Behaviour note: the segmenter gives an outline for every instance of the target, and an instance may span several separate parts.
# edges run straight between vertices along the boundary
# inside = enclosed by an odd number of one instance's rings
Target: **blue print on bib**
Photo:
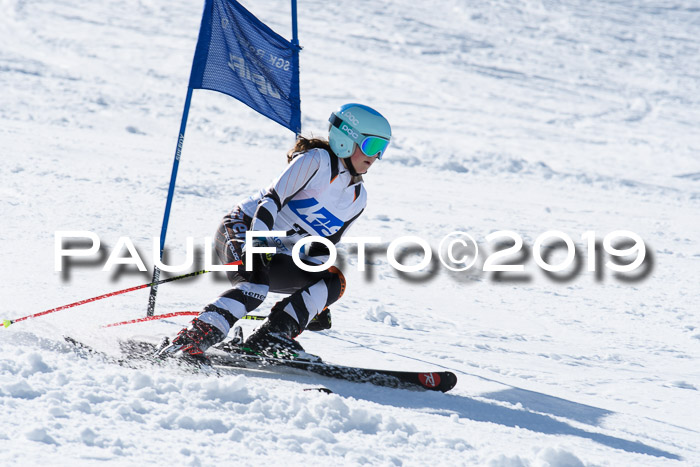
[[[315,198],[300,200],[291,200],[288,204],[291,210],[302,220],[311,227],[319,236],[328,237],[338,232],[344,223],[319,204]]]

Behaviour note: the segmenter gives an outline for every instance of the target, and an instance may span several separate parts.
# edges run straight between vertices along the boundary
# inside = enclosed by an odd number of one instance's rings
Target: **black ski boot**
[[[195,317],[188,327],[182,329],[172,341],[171,343],[165,338],[159,349],[156,353],[156,358],[175,357],[179,357],[190,363],[201,365],[210,363],[204,353],[208,348],[224,339],[225,335],[216,327],[196,318]]]
[[[290,359],[316,360],[318,358],[305,352],[303,348],[295,339],[301,332],[299,325],[293,317],[280,308],[273,308],[270,314],[261,326],[257,329],[245,340],[241,346],[243,350],[260,355],[277,358]]]

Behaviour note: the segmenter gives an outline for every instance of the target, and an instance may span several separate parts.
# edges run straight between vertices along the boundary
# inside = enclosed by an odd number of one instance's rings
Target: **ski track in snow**
[[[484,238],[495,230],[516,230],[529,248],[545,230],[565,230],[585,253],[584,231],[633,230],[645,240],[652,267],[646,279],[628,282],[605,270],[600,278],[584,269],[567,282],[550,280],[529,257],[523,274],[501,283],[480,270],[485,255],[470,272],[452,273],[441,266],[406,278],[390,267],[382,253],[369,258],[366,273],[359,272],[352,248],[340,247],[349,289],[333,310],[333,329],[300,337],[307,350],[335,363],[402,369],[449,368],[460,378],[449,394],[380,388],[305,375],[242,371],[217,377],[164,368],[126,369],[95,358],[80,359],[61,339],[68,334],[113,354],[121,337],[173,335],[187,319],[103,329],[101,325],[143,316],[148,291],[134,292],[21,323],[0,331],[0,465],[186,464],[215,466],[224,463],[422,465],[557,466],[602,465],[700,465],[698,270],[700,262],[699,178],[700,10],[695,2],[498,1],[474,5],[456,0],[419,4],[404,1],[376,3],[363,0],[352,4],[311,1],[299,3],[303,132],[324,136],[329,110],[347,101],[369,102],[388,116],[396,133],[389,153],[366,178],[370,204],[352,234],[379,236],[387,243],[400,235],[418,235],[436,246],[447,233],[460,229],[476,236],[483,253],[494,251]],[[152,237],[159,235],[172,158],[201,11],[199,2],[2,1],[0,68],[0,140],[4,155],[0,171],[0,237],[5,268],[0,269],[1,318],[14,318],[151,280],[150,274],[126,269],[110,273],[99,270],[121,235],[131,237],[151,268]],[[211,236],[227,209],[271,180],[283,167],[292,134],[223,94],[197,90],[193,99],[168,236],[173,264],[183,259],[184,238]],[[158,311],[196,310],[227,287],[226,279],[207,276],[163,285],[158,295]],[[104,244],[101,259],[82,262],[65,274],[54,272],[54,231],[92,230]],[[279,0],[244,4],[283,36],[289,37],[289,3]],[[324,385],[337,394],[302,391]],[[259,310],[264,314],[278,297],[271,295]]]

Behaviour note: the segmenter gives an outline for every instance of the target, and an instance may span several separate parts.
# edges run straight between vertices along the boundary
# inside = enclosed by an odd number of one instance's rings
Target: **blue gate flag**
[[[299,46],[288,41],[276,33],[234,0],[206,0],[198,41],[193,62],[189,85],[190,89],[206,89],[222,92],[239,100],[258,112],[298,134],[301,130],[298,52]]]

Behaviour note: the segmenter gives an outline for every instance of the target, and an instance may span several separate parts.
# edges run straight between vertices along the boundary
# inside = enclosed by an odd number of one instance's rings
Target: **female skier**
[[[238,271],[226,272],[233,287],[205,306],[203,311],[169,343],[165,341],[159,352],[160,356],[176,355],[200,363],[208,361],[203,353],[211,346],[222,341],[236,322],[261,304],[269,291],[291,294],[274,305],[267,319],[242,345],[262,354],[288,355],[304,350],[294,339],[317,317],[312,326],[321,329],[330,328],[330,316],[327,307],[341,297],[345,288],[345,278],[335,266],[321,272],[308,272],[296,266],[291,256],[293,246],[301,238],[311,235],[325,237],[335,245],[365,208],[367,196],[362,177],[377,159],[381,159],[390,141],[391,129],[387,120],[373,108],[358,104],[346,104],[331,114],[328,140],[299,138],[288,154],[288,167],[265,189],[238,204],[223,220],[216,234],[215,248],[222,265],[245,260],[246,231],[285,231],[286,237],[257,237],[253,246],[276,246],[276,254],[253,254],[252,272],[241,266]],[[323,244],[317,242],[306,246],[306,251],[300,256],[303,262],[313,265],[322,264],[328,259],[329,251]]]

